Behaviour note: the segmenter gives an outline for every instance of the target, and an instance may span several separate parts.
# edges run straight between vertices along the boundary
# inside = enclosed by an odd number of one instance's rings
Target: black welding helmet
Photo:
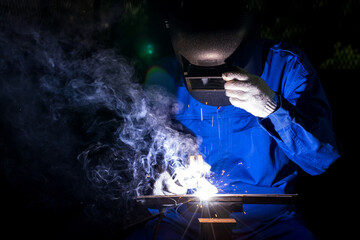
[[[187,1],[176,1],[178,5],[169,11],[167,25],[169,29],[173,49],[183,71],[185,84],[191,96],[201,103],[214,106],[221,106],[230,105],[229,99],[225,94],[224,85],[224,81],[221,76],[223,72],[231,71],[232,67],[232,58],[249,34],[253,21],[253,16],[247,10],[247,4],[243,1],[235,1],[223,0],[218,2],[214,1],[192,0]]]

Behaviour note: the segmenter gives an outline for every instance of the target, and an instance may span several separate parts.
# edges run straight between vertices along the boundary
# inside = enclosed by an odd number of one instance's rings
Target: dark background
[[[268,1],[255,0],[250,4],[250,8],[259,12],[262,37],[289,42],[297,46],[305,52],[320,76],[333,112],[333,124],[343,151],[342,157],[331,166],[326,173],[319,176],[311,176],[301,172],[298,187],[299,199],[298,206],[309,228],[321,239],[337,238],[346,239],[356,235],[358,205],[357,201],[358,167],[358,122],[357,111],[360,65],[360,2],[351,0],[334,1],[326,0],[300,1],[290,0]],[[54,33],[61,32],[80,41],[88,41],[91,46],[115,49],[134,63],[140,79],[144,79],[148,68],[159,59],[173,53],[171,47],[159,8],[150,1],[81,0],[76,1],[64,0],[47,1],[43,0],[0,0],[1,25],[13,25],[36,26]],[[32,234],[36,236],[49,236],[37,232],[34,227],[39,225],[53,237],[66,228],[68,222],[72,221],[81,209],[81,204],[69,196],[64,197],[59,189],[45,189],[39,190],[40,195],[34,201],[34,194],[30,194],[8,180],[4,161],[10,160],[1,157],[1,210],[0,217],[2,221],[0,232]],[[47,190],[58,200],[50,209],[46,204]],[[44,187],[40,185],[35,187],[32,182],[28,182],[29,189]],[[1,143],[1,150],[7,149],[5,139]],[[44,204],[34,204],[39,198]]]

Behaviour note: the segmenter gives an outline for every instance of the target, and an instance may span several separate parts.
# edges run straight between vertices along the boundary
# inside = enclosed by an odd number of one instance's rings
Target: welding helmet
[[[245,1],[235,1],[223,0],[220,2],[196,0],[191,0],[187,1],[178,1],[178,6],[173,7],[168,13],[168,20],[166,24],[169,30],[171,41],[175,54],[183,72],[185,85],[193,98],[202,103],[214,106],[221,106],[230,105],[229,98],[225,95],[224,84],[222,77],[222,73],[233,69],[232,64],[232,59],[236,53],[240,48],[247,49],[243,46],[251,30],[254,20],[254,16],[248,10]]]

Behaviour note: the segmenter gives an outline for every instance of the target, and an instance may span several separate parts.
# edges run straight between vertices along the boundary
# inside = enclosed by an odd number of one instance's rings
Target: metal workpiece
[[[193,204],[216,203],[220,204],[223,203],[227,203],[231,202],[245,204],[290,204],[295,203],[298,194],[217,194],[205,200],[201,200],[198,196],[194,195],[154,195],[138,196],[136,199],[137,202],[145,205],[149,207],[160,208],[170,206],[175,206],[180,204],[189,203]]]

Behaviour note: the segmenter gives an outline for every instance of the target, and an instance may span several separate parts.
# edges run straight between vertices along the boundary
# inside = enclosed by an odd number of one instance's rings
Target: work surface
[[[209,203],[234,202],[246,204],[291,204],[295,202],[297,194],[217,194],[205,200],[200,199],[197,195],[153,195],[139,196],[136,198],[137,202],[149,206],[157,207],[161,206],[163,207],[168,206],[172,206],[185,203]]]

